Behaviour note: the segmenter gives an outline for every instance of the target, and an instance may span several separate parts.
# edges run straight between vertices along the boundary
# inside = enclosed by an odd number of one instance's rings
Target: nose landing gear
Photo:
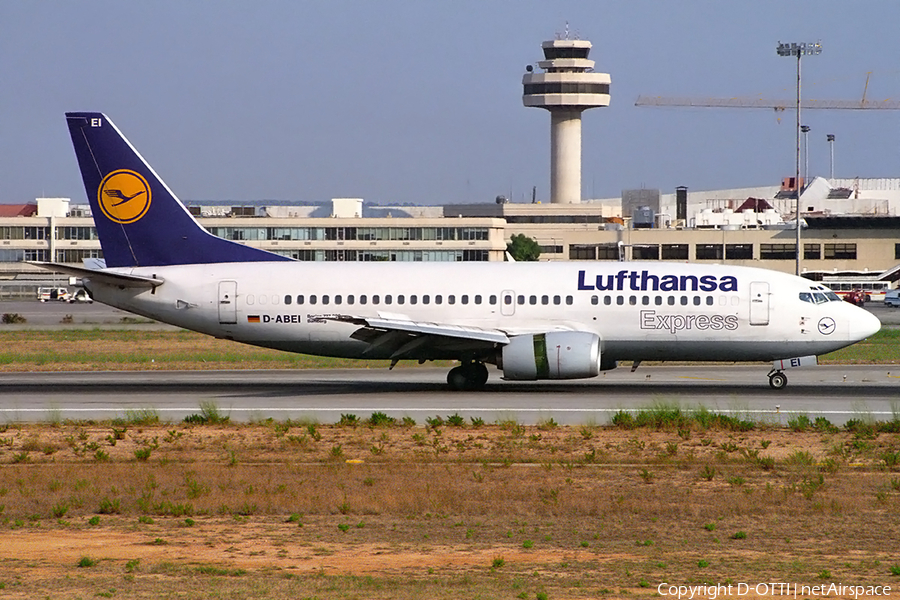
[[[450,370],[447,377],[447,381],[449,386],[452,391],[473,391],[483,388],[488,379],[489,374],[487,368],[484,363],[473,361],[465,363]]]
[[[783,389],[787,385],[788,381],[786,375],[782,372],[778,370],[773,370],[768,374],[769,380],[769,384],[772,389],[778,390]]]

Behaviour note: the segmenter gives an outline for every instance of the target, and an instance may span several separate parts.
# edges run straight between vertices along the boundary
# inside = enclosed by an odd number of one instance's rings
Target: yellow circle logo
[[[147,181],[139,174],[133,171],[122,169],[110,173],[102,180],[98,192],[98,202],[103,213],[112,221],[123,224],[133,223],[143,217],[149,208],[151,201],[151,192]]]

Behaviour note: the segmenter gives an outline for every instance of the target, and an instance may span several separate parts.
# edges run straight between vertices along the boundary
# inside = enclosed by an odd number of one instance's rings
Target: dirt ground
[[[484,425],[321,425],[313,423],[159,424],[145,414],[144,422],[5,426],[0,429],[0,598],[626,598],[677,595],[677,586],[694,586],[694,597],[756,598],[783,595],[812,598],[900,597],[900,435],[863,427],[855,431],[770,428],[741,431],[684,426],[658,429],[534,426],[511,423]],[[775,581],[806,589],[755,587]],[[845,586],[864,586],[862,595]]]

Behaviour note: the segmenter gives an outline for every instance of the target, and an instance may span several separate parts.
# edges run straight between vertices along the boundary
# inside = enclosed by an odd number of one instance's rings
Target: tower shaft
[[[583,109],[574,109],[558,109],[551,111],[551,160],[550,164],[551,176],[550,182],[551,194],[551,204],[566,204],[579,203],[581,199],[581,114]]]

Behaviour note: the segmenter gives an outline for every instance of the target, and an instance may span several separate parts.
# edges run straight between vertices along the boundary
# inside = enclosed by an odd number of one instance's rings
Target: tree
[[[529,237],[522,234],[513,234],[510,242],[507,246],[507,251],[516,262],[531,261],[538,261],[541,251],[540,246],[535,239]]]

